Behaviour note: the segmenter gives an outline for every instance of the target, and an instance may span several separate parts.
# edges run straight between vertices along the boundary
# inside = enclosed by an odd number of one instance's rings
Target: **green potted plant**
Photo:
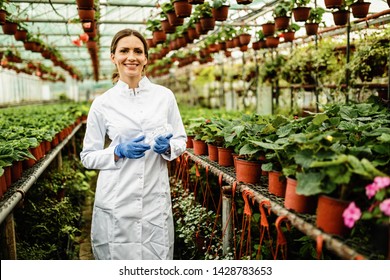
[[[323,15],[325,12],[325,11],[322,7],[318,7],[316,8],[312,8],[310,11],[309,16],[307,19],[305,24],[306,32],[308,36],[315,35],[317,34],[319,25],[322,21]]]
[[[225,21],[227,18],[230,5],[228,1],[226,0],[213,0],[212,10],[213,16],[214,17],[216,21]]]
[[[308,19],[311,8],[307,6],[310,2],[310,0],[291,0],[292,12],[293,12],[294,20],[298,22],[304,22]]]
[[[273,11],[273,15],[275,22],[275,27],[277,30],[281,30],[286,29],[289,25],[291,10],[291,3],[287,1],[280,1],[276,6]]]
[[[295,23],[291,23],[282,33],[282,36],[284,40],[284,42],[292,42],[295,38],[295,32],[297,32],[300,28],[300,26],[299,25]]]

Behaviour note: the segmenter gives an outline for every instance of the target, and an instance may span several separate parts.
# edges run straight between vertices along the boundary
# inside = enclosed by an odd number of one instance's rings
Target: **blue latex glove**
[[[155,144],[153,148],[154,151],[159,154],[163,154],[163,153],[167,152],[170,147],[170,139],[173,135],[170,133],[166,136],[164,136],[160,135],[159,137],[155,138]]]
[[[145,151],[151,149],[150,145],[143,143],[139,143],[145,139],[145,135],[143,135],[124,143],[118,144],[115,148],[114,152],[118,157],[123,158],[125,157],[133,159],[137,159],[142,157],[145,155]]]

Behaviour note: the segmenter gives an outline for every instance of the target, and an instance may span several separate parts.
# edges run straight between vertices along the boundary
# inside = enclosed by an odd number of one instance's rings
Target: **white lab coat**
[[[93,251],[95,259],[173,259],[173,253],[174,233],[169,182],[167,164],[167,160],[173,160],[182,154],[186,148],[186,134],[175,98],[171,90],[151,82],[147,77],[143,77],[136,89],[129,89],[126,83],[119,80],[115,86],[94,100],[91,106],[87,121],[86,132],[80,157],[83,164],[86,168],[99,170],[93,213],[91,235]],[[170,141],[171,149],[171,155],[161,155],[154,152],[152,148],[146,152],[145,156],[139,159],[122,158],[115,162],[114,157],[114,149],[117,144],[127,141],[142,135],[147,135],[156,128],[169,124],[173,127],[173,136]],[[111,141],[109,145],[105,144],[106,134]]]

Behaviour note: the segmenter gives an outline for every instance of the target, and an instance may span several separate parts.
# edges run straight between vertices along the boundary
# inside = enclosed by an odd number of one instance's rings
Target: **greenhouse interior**
[[[1,260],[82,260],[115,259],[234,260],[390,260],[390,62],[390,0],[168,0],[0,0],[0,217]],[[117,37],[123,30],[131,32]]]

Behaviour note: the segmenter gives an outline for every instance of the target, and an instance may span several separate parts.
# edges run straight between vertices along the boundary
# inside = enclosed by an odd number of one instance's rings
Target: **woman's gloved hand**
[[[155,144],[153,148],[153,149],[156,153],[161,154],[165,153],[169,150],[170,146],[170,139],[173,135],[170,132],[167,136],[163,136],[161,135],[155,139]]]
[[[118,144],[115,148],[114,152],[119,158],[123,158],[125,157],[133,159],[137,159],[142,157],[145,156],[145,151],[151,149],[150,145],[143,143],[139,143],[145,139],[145,135],[143,135],[124,143]]]

